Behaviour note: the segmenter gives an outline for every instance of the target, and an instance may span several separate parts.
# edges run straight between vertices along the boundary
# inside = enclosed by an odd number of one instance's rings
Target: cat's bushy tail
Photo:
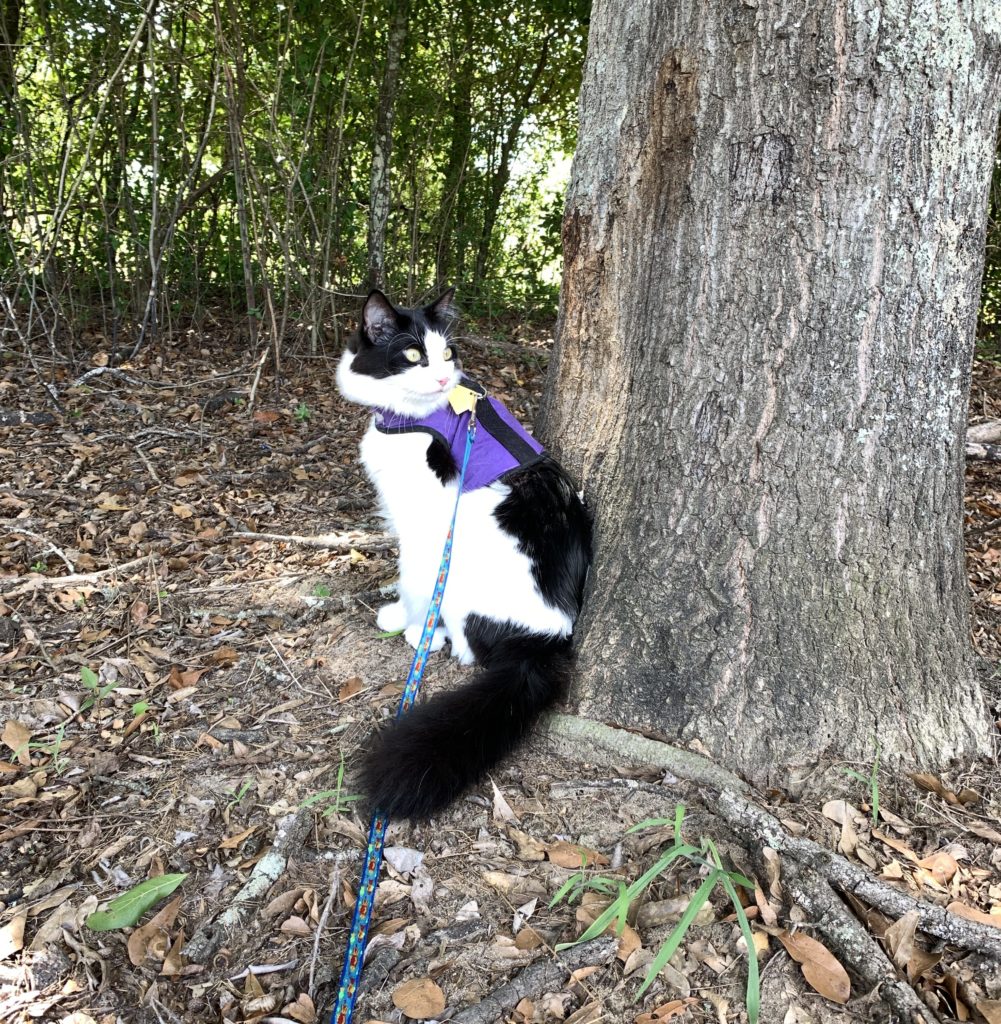
[[[480,779],[527,736],[538,716],[563,696],[568,685],[572,663],[571,638],[530,633],[513,625],[471,616],[466,621],[466,636],[481,668],[469,683],[455,690],[435,694],[377,735],[362,765],[361,782],[370,803],[393,818],[425,819],[440,812]]]

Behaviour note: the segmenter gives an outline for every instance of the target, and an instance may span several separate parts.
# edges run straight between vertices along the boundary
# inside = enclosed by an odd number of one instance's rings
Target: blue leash
[[[371,819],[362,873],[357,892],[351,928],[335,1006],[330,1019],[332,1024],[350,1024],[355,1004],[382,860],[388,816],[376,808]],[[397,711],[398,718],[408,712],[416,698],[439,616],[450,565],[455,524],[465,475],[476,430],[476,415],[474,407],[470,415],[456,501],[444,547],[438,575],[420,639],[418,643]]]

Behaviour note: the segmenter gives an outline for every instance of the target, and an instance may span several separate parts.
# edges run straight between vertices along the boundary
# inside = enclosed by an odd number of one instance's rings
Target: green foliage
[[[989,197],[984,275],[982,280],[981,303],[977,333],[978,351],[981,357],[1001,362],[1001,133],[999,133],[998,151],[995,157],[994,169]]]
[[[571,902],[589,888],[608,894],[618,892],[610,904],[575,942],[558,944],[556,951],[599,937],[614,923],[617,933],[621,934],[632,906],[674,862],[683,859],[704,869],[707,875],[692,897],[677,924],[658,951],[635,998],[640,998],[675,953],[701,908],[718,885],[722,888],[731,901],[748,950],[748,974],[746,1001],[749,1022],[756,1024],[760,1006],[760,985],[757,959],[749,922],[736,891],[737,884],[753,891],[754,883],[737,872],[724,868],[716,846],[710,838],[704,836],[700,849],[685,843],[681,833],[685,807],[678,803],[674,819],[648,819],[630,828],[630,832],[673,824],[673,842],[658,858],[654,865],[627,887],[621,880],[597,876],[587,879],[584,874],[585,865],[562,886],[550,904],[551,908],[565,897]]]
[[[22,7],[17,38],[0,53],[0,289],[22,308],[41,307],[63,319],[73,336],[100,311],[105,337],[127,342],[197,327],[210,307],[226,306],[253,337],[318,330],[346,310],[353,314],[368,270],[367,225],[373,140],[391,16],[401,2],[409,5],[409,28],[396,96],[390,179],[392,192],[385,244],[389,290],[415,301],[445,281],[458,284],[464,307],[488,313],[511,303],[547,311],[554,309],[565,162],[575,143],[576,101],[586,41],[589,0],[508,0],[485,9],[469,0],[375,0],[374,6],[295,0],[278,8],[237,0],[228,1],[221,19],[198,7],[51,0]]]
[[[301,423],[307,421],[311,418],[312,413],[308,406],[305,402],[300,401],[295,409],[294,414],[296,421]]]
[[[101,687],[98,675],[86,666],[81,666],[81,680],[85,688],[91,691],[92,695],[86,698],[81,706],[81,710],[87,710],[112,692],[118,685],[118,680],[113,680]]]
[[[318,583],[313,588],[312,595],[318,598],[327,598],[331,596],[332,592],[330,587],[325,584]]]
[[[171,894],[187,877],[186,873],[162,875],[145,881],[117,897],[109,904],[106,910],[93,913],[86,918],[86,926],[94,931],[106,931],[119,929],[135,925],[143,914],[158,901]]]

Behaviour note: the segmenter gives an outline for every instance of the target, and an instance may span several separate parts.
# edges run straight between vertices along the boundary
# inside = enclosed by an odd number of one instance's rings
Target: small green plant
[[[61,751],[65,730],[65,723],[60,723],[56,730],[54,738],[50,741],[29,741],[14,750],[10,758],[11,762],[17,759],[23,751],[36,751],[49,756],[52,760],[49,766],[56,775],[60,775],[69,762],[69,759],[62,756]]]
[[[304,422],[309,420],[312,414],[311,410],[304,401],[300,401],[294,412],[295,419],[299,422]]]
[[[327,598],[331,596],[332,592],[329,586],[325,584],[319,583],[313,587],[313,596],[320,598]]]
[[[868,787],[870,799],[871,817],[874,826],[878,825],[880,801],[879,790],[879,779],[878,775],[881,750],[879,742],[875,739],[875,755],[869,775],[867,776],[853,769],[842,769],[846,775],[859,781]]]
[[[239,805],[250,788],[252,784],[250,779],[244,779],[241,784],[238,790],[227,789],[225,792],[233,797],[226,806],[227,813],[232,808]]]
[[[721,886],[731,900],[748,952],[748,973],[746,1001],[749,1024],[757,1024],[760,1003],[760,985],[757,957],[749,922],[736,890],[737,884],[753,891],[754,883],[739,873],[724,868],[716,846],[710,838],[704,836],[700,849],[685,843],[681,835],[685,807],[678,803],[673,821],[674,840],[671,846],[661,854],[654,865],[627,887],[622,881],[597,876],[588,879],[584,875],[584,866],[561,887],[551,903],[551,907],[566,895],[571,901],[589,887],[605,893],[619,891],[611,903],[575,942],[558,944],[557,951],[595,938],[603,933],[614,923],[618,935],[624,929],[631,906],[675,860],[684,859],[705,869],[707,874],[673,930],[659,949],[635,998],[639,999],[675,953],[691,925],[717,885]],[[671,819],[648,819],[632,827],[629,832],[672,824]]]
[[[150,705],[148,701],[144,701],[135,702],[132,706],[132,710],[134,718],[138,718],[150,711]],[[155,739],[159,737],[159,725],[154,719],[150,724],[152,733]]]
[[[47,566],[46,562],[40,559],[34,562],[31,566],[31,571],[40,573],[46,570]]]
[[[117,679],[100,686],[99,676],[87,666],[81,666],[81,680],[85,688],[91,691],[92,695],[86,698],[81,707],[81,711],[85,711],[103,699],[115,689],[119,683]]]
[[[348,795],[343,792],[343,779],[345,771],[345,765],[343,753],[341,755],[334,789],[321,791],[306,798],[300,806],[304,808],[320,803],[326,803],[329,805],[322,811],[324,818],[333,814],[341,814],[348,810],[349,804],[361,798],[357,795]]]

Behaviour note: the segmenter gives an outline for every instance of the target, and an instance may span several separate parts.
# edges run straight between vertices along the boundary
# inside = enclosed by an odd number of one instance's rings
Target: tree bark
[[[990,176],[1001,91],[1001,8],[990,1],[822,0],[793,14],[778,0],[670,4],[656,0],[595,0],[581,99],[581,126],[564,223],[565,277],[541,430],[598,506],[597,550],[589,601],[579,627],[579,676],[571,701],[580,713],[671,738],[700,741],[714,756],[756,781],[781,781],[785,765],[830,756],[872,759],[878,741],[885,758],[936,764],[986,749],[990,731],[975,673],[961,535],[961,496],[965,425]]]
[[[391,200],[390,181],[390,163],[393,127],[400,74],[409,23],[410,0],[397,0],[393,5],[388,34],[387,58],[381,85],[373,140],[367,246],[368,256],[368,268],[366,276],[366,289],[385,288],[385,242]]]

